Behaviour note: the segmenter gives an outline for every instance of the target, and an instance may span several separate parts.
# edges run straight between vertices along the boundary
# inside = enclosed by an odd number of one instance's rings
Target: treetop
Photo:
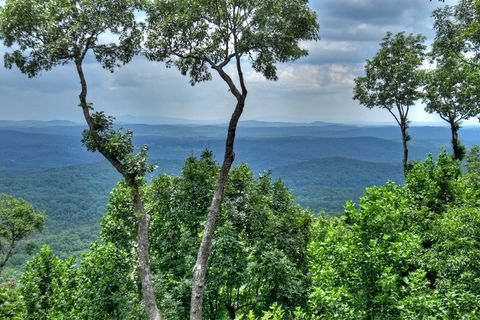
[[[55,66],[69,63],[82,61],[89,50],[93,51],[95,58],[101,63],[104,68],[111,70],[117,65],[130,61],[139,45],[139,25],[135,22],[134,11],[137,1],[129,0],[7,0],[4,7],[0,9],[0,37],[7,47],[14,47],[13,51],[5,54],[5,67],[10,68],[15,64],[21,72],[33,77],[43,70],[49,71]],[[116,36],[118,41],[100,41],[99,37],[106,32]]]
[[[251,0],[229,0],[225,1],[193,0],[151,0],[146,5],[146,10],[149,14],[146,46],[147,50],[146,55],[149,59],[158,61],[167,60],[170,65],[176,65],[184,75],[189,74],[192,84],[211,79],[209,68],[223,68],[234,58],[248,58],[254,70],[261,73],[269,80],[277,80],[276,63],[292,61],[306,55],[308,51],[299,44],[304,40],[319,40],[317,16],[315,12],[310,10],[306,0],[265,0],[261,1]]]

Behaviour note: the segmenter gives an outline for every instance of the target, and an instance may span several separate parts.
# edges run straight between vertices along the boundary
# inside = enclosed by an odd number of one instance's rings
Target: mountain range
[[[239,126],[236,144],[236,163],[247,163],[256,174],[269,170],[274,179],[281,178],[290,187],[300,205],[317,213],[339,214],[347,200],[356,201],[366,187],[384,184],[388,179],[402,184],[403,178],[401,162],[402,151],[399,130],[396,126],[356,126],[316,122],[305,124],[292,123],[245,121]],[[100,218],[105,211],[110,191],[121,178],[98,154],[87,152],[81,143],[81,134],[85,126],[67,121],[0,121],[0,191],[22,197],[33,203],[35,207],[46,210],[48,217],[45,231],[37,237],[41,243],[49,243],[60,255],[79,254],[98,234]],[[164,173],[175,174],[181,171],[185,158],[198,155],[207,148],[213,151],[218,160],[222,157],[226,126],[221,124],[166,124],[160,125],[121,123],[120,128],[134,131],[134,141],[137,146],[145,144],[150,147],[150,160],[160,167],[154,174]],[[429,153],[437,154],[444,146],[449,151],[449,129],[445,127],[411,127],[410,159],[422,159]],[[460,131],[461,140],[469,147],[479,142],[480,127],[466,127]],[[25,257],[19,254],[11,264],[21,264]]]

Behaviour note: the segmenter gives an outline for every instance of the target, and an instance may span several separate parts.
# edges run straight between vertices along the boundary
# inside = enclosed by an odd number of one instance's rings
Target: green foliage
[[[478,207],[465,206],[449,209],[435,224],[432,232],[435,236],[432,250],[428,251],[426,261],[429,268],[436,273],[435,287],[441,295],[447,307],[447,318],[456,318],[460,315],[467,319],[473,319],[479,316],[480,280],[479,266],[480,256],[480,236],[479,232],[480,222],[480,211]],[[468,317],[465,311],[469,311],[471,317]]]
[[[153,165],[148,165],[148,147],[145,145],[141,147],[138,153],[134,154],[134,147],[132,139],[133,135],[133,131],[127,131],[125,134],[121,129],[115,130],[113,126],[114,117],[106,116],[104,112],[96,112],[91,115],[92,128],[84,130],[82,135],[83,137],[82,142],[89,151],[99,151],[109,159],[117,159],[121,164],[123,168],[117,168],[130,185],[141,185],[146,174],[154,171],[156,167]]]
[[[410,139],[408,132],[409,122],[408,117],[410,109],[422,95],[420,88],[423,84],[424,73],[421,69],[425,48],[425,37],[420,34],[416,35],[410,34],[406,36],[403,32],[395,34],[388,32],[380,45],[380,49],[372,59],[367,61],[365,67],[366,75],[355,78],[354,94],[353,99],[358,100],[360,104],[370,109],[377,107],[388,110],[399,126],[402,134],[403,152],[403,167],[405,176],[409,170],[408,157],[408,148],[407,144]]]
[[[434,27],[437,35],[433,44],[434,51],[448,52],[471,62],[473,66],[478,67],[478,60],[480,56],[479,46],[480,42],[479,32],[480,28],[480,3],[476,0],[460,0],[455,6],[447,6],[435,10],[433,16],[435,20]],[[464,53],[470,53],[465,56]]]
[[[88,127],[83,133],[83,142],[89,151],[100,151],[124,177],[130,185],[140,185],[145,174],[154,170],[152,166],[147,165],[147,146],[142,147],[138,154],[133,154],[132,132],[113,129],[113,117],[106,116],[102,111],[89,114],[94,105],[86,101],[87,86],[82,67],[83,61],[88,53],[92,53],[105,69],[112,71],[114,68],[130,61],[139,50],[141,39],[141,26],[136,22],[134,12],[138,5],[136,0],[94,1],[88,0],[66,1],[59,0],[47,1],[19,0],[8,0],[0,12],[0,36],[7,47],[16,47],[13,51],[5,54],[5,67],[12,68],[14,64],[25,74],[31,77],[37,76],[42,70],[48,71],[58,65],[74,63],[82,86],[80,102]],[[107,33],[117,37],[110,43],[104,43],[98,38]]]
[[[111,244],[93,243],[89,251],[84,254],[81,260],[76,261],[72,259],[62,260],[55,256],[48,247],[44,247],[28,264],[21,280],[20,291],[22,295],[21,301],[25,307],[27,316],[23,319],[72,319],[77,320],[92,319],[140,319],[143,315],[137,285],[137,280],[134,274],[134,262],[128,253],[119,249]]]
[[[352,204],[348,205],[344,217],[332,219],[320,219],[317,227],[320,231],[317,239],[310,246],[309,251],[314,258],[310,261],[314,284],[312,307],[317,316],[326,316],[327,320],[334,317],[353,319],[369,319],[373,317],[381,319],[394,319],[397,315],[395,303],[403,295],[399,285],[402,280],[401,273],[408,273],[409,268],[415,261],[415,255],[421,248],[421,237],[405,232],[410,219],[407,202],[401,195],[403,193],[400,186],[390,183],[383,187],[368,188],[360,203],[360,209],[355,209]]]
[[[438,113],[443,120],[458,123],[463,120],[466,120],[479,114],[480,112],[480,106],[478,102],[480,93],[476,89],[480,84],[480,73],[465,61],[455,56],[450,53],[450,56],[443,56],[436,59],[436,63],[437,67],[430,72],[427,77],[426,90],[426,110],[431,113],[434,112]],[[449,54],[448,51],[445,55]]]
[[[408,107],[412,106],[421,96],[420,87],[422,83],[422,79],[420,70],[423,60],[425,45],[423,44],[425,37],[421,35],[398,33],[394,35],[388,32],[380,45],[380,49],[372,59],[367,61],[365,68],[366,75],[355,79],[354,99],[359,100],[360,103],[370,109],[376,107],[387,109],[390,113],[394,112],[396,108],[407,108],[405,111],[398,110],[400,113],[394,116],[399,125],[405,120],[408,114]]]
[[[480,179],[480,146],[473,146],[467,156],[466,160],[466,167],[468,176],[472,178],[477,183],[477,187],[480,182],[478,179]]]
[[[43,211],[34,210],[30,203],[20,198],[16,198],[6,194],[0,193],[0,272],[14,253],[19,241],[23,240],[34,233],[43,229],[46,216]],[[34,246],[34,244],[30,242],[25,245],[27,253],[32,253]]]
[[[415,163],[409,172],[405,186],[388,183],[382,187],[368,188],[356,209],[353,204],[347,205],[344,216],[336,218],[319,218],[315,224],[314,239],[309,246],[310,271],[312,275],[313,286],[308,309],[311,315],[327,319],[475,319],[479,316],[478,309],[480,276],[477,271],[478,252],[478,204],[479,194],[471,192],[471,179],[461,171],[459,162],[443,151],[436,162],[430,156],[423,162]]]
[[[452,52],[450,48],[446,48],[442,46],[435,46],[431,54],[436,64],[436,68],[428,72],[426,76],[426,83],[424,100],[426,103],[426,111],[432,113],[437,113],[440,117],[450,125],[452,133],[452,144],[455,157],[460,160],[465,156],[465,147],[461,144],[458,134],[462,121],[480,114],[480,94],[477,89],[480,84],[480,74],[478,69],[472,68],[471,64],[465,61],[465,59]]]
[[[233,58],[245,57],[249,59],[254,70],[262,74],[269,80],[277,80],[276,63],[295,60],[307,54],[307,50],[299,47],[299,40],[318,40],[318,26],[315,13],[308,8],[307,2],[303,0],[259,1],[224,1],[190,0],[172,1],[155,0],[147,2],[146,9],[148,13],[148,34],[146,44],[147,50],[146,55],[149,59],[157,61],[167,59],[169,65],[175,65],[185,75],[189,73],[191,84],[212,79],[209,67],[217,70],[223,68]],[[176,59],[169,57],[176,55]]]
[[[348,202],[344,214],[339,217],[314,217],[296,205],[291,194],[281,181],[272,181],[268,173],[255,177],[246,165],[237,166],[230,174],[216,232],[206,288],[204,315],[208,319],[240,318],[251,319],[409,319],[475,319],[479,318],[480,284],[479,264],[480,196],[478,185],[478,148],[473,148],[467,159],[466,172],[462,171],[459,162],[443,151],[435,161],[430,155],[425,161],[414,163],[403,186],[390,182],[383,186],[368,188],[357,206]],[[135,268],[136,253],[132,249],[137,223],[128,186],[123,182],[112,192],[107,214],[103,221],[102,236],[107,243],[95,243],[82,259],[61,261],[46,247],[28,264],[18,292],[9,288],[5,295],[5,310],[26,319],[23,312],[32,313],[32,319],[143,319]],[[142,189],[151,216],[151,255],[156,295],[169,320],[188,318],[191,271],[218,168],[209,151],[198,158],[188,158],[180,176],[161,175],[153,179],[151,185]]]
[[[141,313],[139,298],[137,291],[135,271],[135,261],[131,259],[129,252],[120,249],[109,243],[103,244],[95,243],[91,245],[90,250],[83,255],[81,262],[78,268],[76,281],[78,286],[75,289],[77,304],[81,306],[81,310],[75,311],[76,319],[130,319],[136,315],[138,317]]]
[[[438,214],[445,211],[446,207],[456,203],[456,199],[459,195],[458,190],[458,178],[461,174],[460,162],[450,156],[445,152],[440,153],[436,162],[430,154],[425,161],[414,163],[410,173],[407,177],[405,187],[411,199],[411,204],[416,209]]]
[[[62,261],[54,256],[50,248],[45,245],[40,251],[27,265],[24,274],[22,275],[20,291],[25,302],[27,320],[31,319],[44,320],[49,319],[49,313],[54,305],[54,292],[56,288],[55,283],[60,277],[61,273],[61,267]]]
[[[7,284],[2,284],[0,287],[0,318],[4,319],[17,320],[21,320],[25,319],[25,308],[19,295],[18,290],[16,290]]]
[[[139,46],[139,30],[135,23],[133,9],[136,1],[124,0],[79,0],[69,1],[55,0],[51,1],[21,0],[7,0],[0,13],[0,36],[8,48],[15,45],[17,49],[5,54],[5,67],[10,68],[15,64],[21,72],[33,77],[43,70],[47,71],[58,65],[66,64],[73,61],[82,61],[88,50],[92,50],[95,57],[105,68],[112,70],[115,66],[129,61]],[[119,43],[100,43],[97,38],[106,31],[118,35]]]
[[[252,312],[259,315],[275,302],[287,308],[305,304],[309,281],[306,262],[307,258],[306,248],[310,238],[310,227],[312,216],[294,203],[293,197],[281,181],[272,182],[268,174],[256,178],[246,165],[241,165],[232,170],[225,189],[225,196],[215,235],[214,249],[211,258],[205,297],[205,316],[210,319],[232,317],[236,314]],[[152,262],[157,285],[157,296],[172,319],[188,318],[191,270],[194,263],[203,228],[203,224],[219,168],[212,158],[212,153],[207,151],[199,159],[191,158],[187,159],[181,174],[175,177],[164,175],[154,178],[151,185],[144,190],[146,197],[146,206],[152,217],[151,226],[151,250]],[[108,212],[103,221],[102,237],[127,249],[135,231],[134,214],[126,186],[121,184],[112,194]]]
[[[90,129],[83,132],[83,137],[82,142],[89,151],[96,151],[100,149],[105,149],[106,152],[119,160],[124,161],[127,155],[133,152],[132,135],[134,134],[130,131],[124,132],[112,130],[114,118],[105,114],[104,112],[96,112],[91,115],[93,125],[93,129],[100,139],[97,139]]]

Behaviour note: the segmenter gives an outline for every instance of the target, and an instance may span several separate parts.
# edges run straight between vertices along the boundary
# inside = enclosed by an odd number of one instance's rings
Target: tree
[[[25,271],[21,278],[19,290],[21,294],[20,305],[23,305],[27,312],[25,319],[70,319],[74,320],[129,319],[144,319],[145,315],[140,307],[137,282],[136,277],[132,277],[132,268],[134,264],[130,253],[120,249],[111,243],[98,243],[91,244],[90,250],[84,253],[81,258],[62,260],[55,256],[48,246],[43,247],[37,255],[28,263]]]
[[[452,204],[456,204],[456,200],[460,195],[458,188],[458,179],[462,173],[459,163],[459,161],[450,156],[447,152],[444,151],[439,154],[437,161],[433,159],[432,155],[428,155],[426,159],[422,162],[414,162],[409,174],[406,179],[405,189],[408,191],[408,196],[411,200],[411,206],[419,211],[425,211],[426,215],[440,214],[446,210],[447,206]],[[426,225],[426,229],[430,228]]]
[[[134,11],[137,1],[123,0],[102,0],[98,1],[86,0],[65,1],[7,0],[0,14],[0,36],[7,47],[16,47],[13,51],[5,54],[5,66],[11,68],[14,64],[23,73],[33,78],[43,71],[48,71],[58,65],[74,63],[81,86],[79,98],[81,108],[88,127],[83,133],[83,143],[89,151],[99,151],[123,177],[130,188],[136,214],[139,220],[136,240],[138,247],[138,267],[145,306],[150,319],[163,319],[157,307],[153,289],[149,258],[148,227],[150,217],[142,204],[141,189],[145,173],[154,169],[147,164],[147,147],[143,147],[135,155],[132,140],[132,133],[113,129],[113,119],[102,112],[92,112],[93,106],[87,99],[87,83],[83,69],[83,62],[88,54],[93,55],[102,66],[111,71],[116,67],[131,60],[138,48],[141,33],[135,20]],[[98,37],[108,32],[118,37],[117,43],[102,43]]]
[[[258,316],[272,304],[276,303],[286,308],[305,305],[309,284],[306,247],[310,240],[310,228],[313,217],[309,211],[303,210],[294,202],[293,196],[281,181],[272,181],[268,173],[255,177],[247,165],[239,165],[230,172],[225,189],[225,197],[215,231],[215,244],[212,251],[205,292],[204,319],[235,319],[252,312]],[[189,317],[191,268],[195,260],[205,217],[202,213],[208,209],[219,169],[211,152],[204,152],[200,158],[188,158],[180,176],[162,175],[154,178],[146,190],[146,204],[152,214],[151,233],[152,265],[161,278],[157,291],[162,299],[158,301],[166,309],[165,317],[182,320]],[[102,222],[102,237],[121,248],[129,249],[134,227],[129,223],[132,207],[125,184],[120,184],[112,193],[107,212]]]
[[[15,290],[15,284],[12,282],[8,283],[3,283],[0,287],[0,318],[6,319],[17,320],[21,320],[25,319],[25,308],[22,300],[20,296],[19,290]]]
[[[436,34],[435,40],[433,44],[434,51],[437,51],[451,55],[455,55],[466,63],[477,72],[480,67],[480,2],[477,0],[460,0],[458,4],[454,6],[448,6],[438,9],[433,12],[433,16],[435,20],[434,27]]]
[[[478,319],[479,285],[479,231],[480,213],[478,207],[480,196],[475,180],[469,178],[476,172],[462,173],[460,162],[446,152],[442,152],[436,161],[430,156],[423,162],[414,162],[408,173],[406,185],[402,186],[389,182],[384,186],[368,188],[357,206],[349,202],[342,217],[318,217],[312,233],[313,240],[309,245],[309,270],[312,275],[312,293],[309,299],[309,313],[317,319],[446,319]],[[478,155],[469,156],[470,166],[476,166]]]
[[[45,320],[50,319],[49,314],[54,305],[54,290],[56,289],[55,282],[60,277],[62,266],[62,262],[59,258],[54,256],[51,250],[48,246],[44,246],[40,251],[33,259],[29,261],[22,276],[20,291],[24,300],[27,318],[28,320],[32,319]]]
[[[477,145],[473,147],[472,148],[467,156],[467,163],[466,168],[467,166],[467,171],[469,174],[476,175],[480,177],[480,147]]]
[[[65,318],[84,319],[100,320],[115,319],[144,319],[138,299],[137,278],[131,275],[133,263],[130,252],[132,248],[127,248],[128,251],[120,249],[111,243],[92,243],[89,251],[83,254],[82,258],[78,263],[75,276],[76,287],[72,288],[67,287],[69,279],[66,275],[62,277],[63,282],[62,286],[63,292],[59,292],[55,297],[58,305],[62,302],[62,297],[61,293],[68,294],[67,290],[73,291],[76,302],[69,305],[66,311],[71,313]]]
[[[460,0],[458,4],[453,6],[447,6],[437,9],[433,12],[434,22],[434,28],[436,32],[435,40],[433,44],[434,50],[438,50],[441,52],[448,52],[451,54],[455,54],[474,66],[479,67],[478,60],[480,56],[480,39],[479,35],[480,27],[479,21],[480,17],[480,2],[477,0]],[[471,53],[465,56],[464,53]]]
[[[424,100],[426,101],[426,111],[431,113],[435,112],[445,121],[450,125],[451,131],[451,139],[454,157],[461,161],[465,155],[465,148],[461,143],[458,134],[462,121],[480,114],[480,92],[478,88],[480,85],[480,73],[463,60],[456,56],[447,54],[436,58],[437,65],[435,69],[429,72],[426,78],[426,92]]]
[[[146,44],[148,58],[157,61],[168,59],[168,65],[175,65],[184,75],[188,74],[192,85],[212,78],[211,70],[216,72],[225,82],[236,103],[235,107],[229,122],[224,157],[202,235],[202,240],[193,272],[191,307],[191,319],[201,319],[206,274],[208,269],[208,261],[212,248],[212,239],[216,222],[224,195],[224,189],[228,174],[234,160],[234,144],[237,125],[244,109],[248,92],[243,70],[242,60],[249,60],[253,69],[262,74],[269,80],[277,80],[276,62],[294,61],[308,53],[298,45],[301,40],[318,40],[318,26],[315,13],[309,9],[306,0],[257,1],[251,0],[233,1],[182,0],[178,1],[154,0],[147,4],[148,20],[148,32]],[[233,70],[227,68],[232,62],[234,66]]]
[[[30,203],[20,198],[16,198],[6,194],[0,193],[0,272],[14,253],[19,241],[23,240],[34,233],[43,229],[46,216],[44,212],[35,210]],[[27,250],[34,244],[29,242],[27,245]]]
[[[425,37],[421,35],[398,33],[394,35],[388,32],[380,45],[381,47],[374,57],[366,62],[365,68],[366,76],[361,76],[356,78],[353,99],[358,100],[361,104],[370,109],[377,107],[387,110],[393,117],[399,126],[401,131],[403,150],[403,165],[405,176],[408,170],[408,143],[410,137],[407,131],[409,124],[408,116],[410,109],[419,98],[421,98],[421,93],[419,89],[422,84],[422,73],[420,69],[423,61],[425,47],[424,43]]]

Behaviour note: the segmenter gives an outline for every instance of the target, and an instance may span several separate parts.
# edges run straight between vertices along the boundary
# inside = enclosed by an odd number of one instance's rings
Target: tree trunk
[[[408,145],[407,145],[409,138],[407,131],[407,126],[405,125],[401,125],[402,140],[403,150],[403,162],[402,160],[403,166],[404,175],[406,178],[408,171]]]
[[[150,267],[149,252],[149,242],[148,233],[150,215],[145,211],[138,188],[134,188],[133,195],[135,210],[135,212],[139,217],[137,234],[138,266],[142,289],[143,298],[148,315],[150,320],[162,320],[163,318],[157,306],[153,289],[152,276]]]
[[[460,144],[458,133],[459,127],[455,122],[454,120],[449,120],[449,122],[451,129],[451,140],[454,158],[461,161],[464,157],[465,153],[464,154],[465,151],[461,143]]]
[[[193,269],[191,305],[190,320],[202,320],[203,295],[204,287],[208,265],[208,260],[212,250],[212,241],[215,225],[220,209],[221,204],[223,200],[225,184],[231,167],[235,157],[233,149],[237,125],[244,108],[245,100],[245,96],[237,98],[237,105],[233,113],[229,124],[223,163],[220,172],[215,189],[212,201],[208,211],[199,251],[198,251],[196,263]]]
[[[229,317],[229,319],[234,320],[236,319],[236,310],[234,306],[227,304],[226,303],[226,307]]]
[[[128,175],[124,168],[123,163],[103,149],[97,149],[124,178],[128,185],[133,191],[132,196],[136,212],[139,216],[137,235],[138,255],[138,269],[140,276],[143,300],[145,304],[145,308],[150,320],[163,320],[163,317],[157,306],[154,294],[149,257],[149,241],[148,234],[149,216],[146,212],[143,205],[138,187],[135,183],[135,178]],[[101,138],[98,134],[92,122],[90,114],[90,108],[87,101],[87,85],[83,70],[81,61],[76,61],[76,65],[81,84],[82,89],[79,97],[80,103],[85,119],[94,139],[99,142]]]

